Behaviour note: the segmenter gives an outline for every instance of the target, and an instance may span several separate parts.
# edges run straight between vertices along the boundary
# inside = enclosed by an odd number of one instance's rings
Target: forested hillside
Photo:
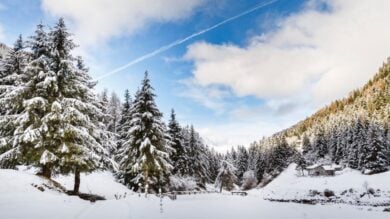
[[[296,136],[302,139],[296,143],[302,142],[302,152],[309,161],[327,157],[334,162],[345,164],[352,168],[364,171],[368,173],[382,172],[388,169],[390,158],[390,134],[389,130],[390,120],[390,58],[379,70],[379,71],[363,88],[353,91],[348,97],[334,102],[298,124],[282,133],[289,137]]]
[[[287,129],[252,144],[247,151],[239,147],[237,151],[233,148],[229,155],[239,168],[241,163],[245,162],[248,168],[256,171],[258,180],[270,175],[276,175],[291,162],[296,162],[303,166],[309,164],[321,162],[342,164],[351,168],[359,170],[367,174],[372,174],[389,170],[390,160],[390,61],[389,58],[370,81],[360,89],[355,90],[345,98],[333,102],[306,119]],[[241,158],[243,154],[250,159]]]

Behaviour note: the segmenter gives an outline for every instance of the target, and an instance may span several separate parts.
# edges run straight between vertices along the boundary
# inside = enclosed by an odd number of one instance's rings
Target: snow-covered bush
[[[335,194],[332,190],[326,189],[324,191],[324,196],[326,197],[330,197],[335,196]]]
[[[181,177],[174,175],[172,176],[170,176],[170,190],[173,191],[188,191],[195,190],[197,186],[196,180],[192,177]]]
[[[241,189],[244,190],[248,190],[253,188],[256,187],[257,183],[257,179],[253,170],[248,170],[250,171],[246,171],[243,175],[243,177]]]
[[[309,190],[309,195],[310,197],[314,197],[322,194],[317,190]]]

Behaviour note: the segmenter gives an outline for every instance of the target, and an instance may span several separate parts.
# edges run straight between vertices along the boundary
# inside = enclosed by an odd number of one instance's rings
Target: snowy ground
[[[372,175],[363,175],[358,171],[347,168],[341,171],[336,172],[336,176],[331,177],[327,176],[313,177],[308,177],[306,172],[305,176],[298,176],[295,170],[296,165],[292,164],[279,176],[261,191],[263,197],[270,199],[298,200],[303,199],[324,200],[333,199],[334,202],[341,202],[364,205],[373,205],[390,204],[390,171],[384,173]],[[323,193],[325,189],[331,190],[335,193],[334,197],[327,198],[321,194],[315,195],[309,190],[316,191],[319,193]],[[375,194],[366,195],[367,189],[371,189]]]
[[[274,186],[272,182],[267,189],[250,191],[248,196],[244,197],[221,194],[209,194],[178,196],[178,200],[172,201],[166,198],[163,199],[162,214],[160,206],[160,198],[151,195],[147,198],[132,193],[125,187],[115,182],[112,175],[107,172],[100,172],[82,176],[81,187],[81,192],[91,192],[105,196],[109,200],[92,203],[54,191],[47,189],[43,192],[30,184],[39,185],[45,188],[43,184],[50,185],[47,181],[28,172],[9,170],[0,170],[0,219],[19,219],[85,218],[104,219],[109,218],[122,219],[150,219],[167,218],[171,219],[180,218],[192,219],[215,218],[234,219],[239,218],[252,219],[265,218],[269,219],[304,218],[316,219],[325,218],[337,218],[350,219],[363,218],[382,219],[389,218],[390,213],[382,212],[383,208],[363,207],[342,204],[308,205],[288,203],[270,202],[263,199],[264,194],[281,186],[281,182],[276,181]],[[57,177],[57,181],[69,188],[73,186],[71,177]],[[116,199],[114,194],[123,196],[127,192],[126,198]]]

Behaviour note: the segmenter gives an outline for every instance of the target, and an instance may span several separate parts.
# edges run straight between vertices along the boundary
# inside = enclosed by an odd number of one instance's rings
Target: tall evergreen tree
[[[102,135],[102,143],[105,148],[111,153],[109,154],[114,154],[116,150],[117,146],[117,135],[118,134],[114,133],[116,124],[116,119],[117,115],[116,114],[117,112],[115,111],[115,115],[111,114],[114,111],[110,110],[112,109],[108,95],[108,91],[109,90],[105,89],[99,94],[98,100],[99,99],[97,106],[101,111],[102,115],[99,120],[100,122],[100,128],[104,130],[104,132]],[[90,83],[89,86],[91,86]],[[117,102],[116,105],[118,104]]]
[[[313,150],[314,150],[316,155],[320,158],[324,158],[328,153],[328,147],[325,135],[324,130],[320,129],[316,134],[314,139],[313,148],[314,146]]]
[[[220,166],[220,160],[222,160],[222,156],[218,153],[213,150],[215,149],[210,149],[212,150],[207,150],[208,164],[209,162],[208,174],[210,179],[209,182],[215,181],[216,178],[218,174]]]
[[[99,102],[101,110],[104,115],[102,122],[103,122],[107,129],[108,131],[108,128],[109,124],[112,119],[109,113],[109,104],[108,89],[105,88],[99,95]]]
[[[207,171],[209,165],[207,161],[207,157],[206,152],[207,148],[204,145],[198,134],[192,125],[188,130],[187,128],[188,135],[185,135],[189,138],[185,139],[186,150],[187,152],[188,167],[188,171],[189,175],[194,177],[197,181],[198,186],[205,189],[205,183],[210,180]]]
[[[117,149],[120,150],[122,146],[124,141],[126,141],[127,131],[129,130],[130,126],[131,114],[130,114],[132,103],[132,99],[130,93],[128,89],[125,90],[124,101],[121,108],[120,118],[118,124],[118,134]]]
[[[16,115],[23,104],[19,97],[17,102],[15,97],[19,96],[19,92],[22,92],[26,88],[23,84],[26,80],[25,69],[27,64],[28,58],[24,50],[24,43],[21,34],[16,41],[13,48],[8,52],[5,58],[1,63],[0,74],[0,167],[10,168],[14,168],[17,163],[17,152],[16,147],[17,145],[13,144],[12,139],[14,135]]]
[[[170,154],[172,150],[166,131],[165,126],[161,120],[162,115],[155,103],[153,89],[150,83],[147,71],[142,82],[141,89],[137,94],[132,107],[130,127],[128,131],[128,140],[125,142],[121,151],[120,170],[122,172],[123,180],[128,186],[138,187],[138,182],[146,187],[148,186],[156,191],[158,187],[165,186],[168,182],[168,177],[172,167],[170,159]]]
[[[312,148],[309,137],[305,134],[304,134],[302,138],[302,151],[303,155],[305,155],[310,152]]]
[[[110,116],[110,120],[107,126],[107,129],[111,132],[115,134],[119,133],[118,132],[119,123],[121,110],[120,101],[116,93],[114,92],[112,92],[109,100],[108,113]]]
[[[348,149],[347,147],[348,153],[348,163],[349,167],[356,169],[358,169],[361,167],[360,164],[361,156],[360,158],[361,152],[360,154],[362,144],[364,144],[365,139],[367,135],[366,132],[367,130],[366,123],[363,119],[359,117],[356,121],[354,121],[352,128],[351,126],[351,131],[349,134],[352,136],[348,136],[350,139],[350,143]]]
[[[237,176],[239,181],[241,182],[243,175],[248,169],[248,159],[249,157],[248,152],[244,146],[241,146],[237,147],[237,158],[235,164],[236,169],[237,167],[236,174]]]
[[[49,43],[50,43],[48,34],[47,34],[45,30],[45,26],[41,23],[37,25],[34,35],[29,38],[31,39],[27,42],[29,47],[31,48],[32,56],[33,59],[36,59],[42,56],[50,56],[50,48]]]
[[[18,151],[23,156],[23,161],[41,168],[41,175],[50,178],[53,171],[59,171],[63,173],[75,172],[75,190],[77,194],[80,181],[80,172],[93,170],[102,166],[103,161],[107,160],[106,153],[101,144],[100,138],[101,134],[97,119],[101,116],[101,112],[96,106],[96,98],[89,85],[90,77],[86,72],[77,68],[71,52],[75,46],[71,40],[63,19],[60,19],[48,36],[49,42],[40,42],[47,39],[41,25],[38,26],[30,44],[32,52],[32,59],[26,68],[22,84],[8,94],[8,102],[13,109],[9,110],[15,118],[14,123],[16,127],[12,140]]]
[[[102,168],[110,162],[108,155],[108,151],[104,148],[102,138],[105,134],[103,129],[99,124],[99,120],[103,115],[97,106],[97,99],[91,88],[91,77],[87,74],[87,69],[80,66],[80,62],[72,56],[71,51],[76,47],[72,40],[64,21],[61,17],[58,22],[50,33],[51,41],[51,54],[53,62],[51,65],[51,72],[43,82],[44,84],[50,81],[45,91],[48,93],[47,102],[51,106],[43,122],[47,124],[48,132],[44,135],[45,140],[49,140],[46,151],[58,157],[59,169],[64,173],[74,172],[75,176],[75,181],[74,192],[78,193],[80,182],[80,172],[87,172],[95,170],[97,168]],[[46,158],[43,155],[39,163],[48,163],[42,161]],[[39,88],[40,83],[36,84]]]
[[[268,161],[268,170],[269,172],[274,170],[281,171],[288,165],[289,161],[289,160],[293,154],[293,150],[288,144],[285,137],[283,136],[279,138],[275,141],[276,146],[275,146],[271,149]]]
[[[388,157],[386,157],[386,150],[385,139],[383,139],[384,135],[384,130],[379,126],[375,124],[371,124],[369,127],[367,139],[368,143],[361,149],[365,156],[362,159],[362,165],[363,169],[367,171],[367,173],[377,173],[385,171],[388,169]]]
[[[174,167],[172,172],[173,174],[177,174],[177,173],[183,176],[187,174],[187,160],[185,148],[183,144],[184,144],[184,140],[182,134],[182,130],[179,124],[176,119],[176,115],[173,109],[172,109],[169,122],[168,125],[168,133],[170,136],[172,144],[172,147],[174,150],[171,157],[172,162]]]

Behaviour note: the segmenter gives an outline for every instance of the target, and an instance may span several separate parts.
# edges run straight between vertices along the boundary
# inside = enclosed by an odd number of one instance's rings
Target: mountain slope
[[[349,116],[357,114],[365,114],[370,119],[375,119],[388,124],[390,121],[390,57],[385,64],[380,68],[378,73],[362,88],[352,92],[345,98],[333,102],[329,105],[321,109],[311,116],[288,129],[282,132],[288,136],[297,136],[313,129],[317,123],[327,123],[334,117],[340,115]]]
[[[306,165],[317,163],[336,163],[370,174],[384,172],[390,169],[390,58],[379,70],[377,74],[363,87],[352,92],[349,96],[334,102],[318,111],[311,116],[291,127],[259,141],[254,142],[249,146],[246,157],[232,149],[226,156],[235,164],[243,162],[247,165],[242,171],[253,170],[261,186],[265,186],[292,162],[297,162],[302,168]]]
[[[371,173],[383,172],[389,169],[390,160],[390,58],[383,65],[375,76],[363,87],[354,91],[347,97],[333,102],[329,105],[321,109],[311,116],[291,127],[272,136],[283,136],[289,139],[289,143],[296,148],[300,149],[308,162],[313,163],[317,162],[322,159],[338,163],[344,164],[349,167]]]

